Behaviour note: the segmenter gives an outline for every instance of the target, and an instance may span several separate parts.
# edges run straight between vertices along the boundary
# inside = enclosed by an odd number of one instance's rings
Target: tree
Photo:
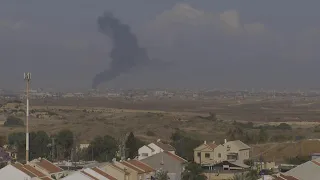
[[[169,180],[170,179],[168,175],[168,172],[166,171],[160,170],[156,172],[155,175],[155,180]]]
[[[181,157],[189,161],[192,161],[194,157],[194,154],[193,149],[199,146],[202,142],[199,140],[197,140],[186,135],[186,134],[179,130],[178,130],[172,134],[171,137],[171,141],[172,139],[171,145],[176,149],[176,153]]]
[[[259,142],[262,143],[267,142],[269,138],[268,133],[267,134],[266,130],[262,129],[260,129],[259,134]]]
[[[47,133],[43,131],[39,131],[35,132],[31,132],[30,135],[30,159],[40,158],[38,157],[46,158],[48,157],[50,152],[48,146],[49,142],[50,144],[50,139]]]
[[[71,152],[73,145],[73,132],[69,130],[62,130],[55,136],[56,140],[57,150],[60,152],[63,157],[61,158],[69,158],[71,154]]]
[[[292,130],[292,128],[289,124],[285,123],[280,123],[277,127],[278,129],[285,130]]]
[[[4,125],[6,127],[15,127],[24,126],[24,124],[23,120],[22,120],[19,118],[13,116],[9,116],[5,122]]]
[[[182,180],[207,180],[207,177],[203,174],[204,172],[201,166],[200,165],[193,162],[190,163],[186,166],[184,171],[182,173]]]
[[[236,126],[236,127],[229,129],[227,133],[226,134],[229,140],[234,140],[241,139],[243,138],[245,134],[244,132],[240,127]]]
[[[93,141],[91,141],[90,145],[87,150],[86,160],[90,160],[93,158],[93,159],[99,161],[99,162],[108,161],[112,159],[115,155],[117,150],[117,141],[112,137],[107,135],[103,137],[99,136],[95,137]]]
[[[6,143],[7,145],[7,138],[4,136],[0,136],[0,147],[3,147]]]
[[[8,143],[11,147],[17,151],[17,158],[19,159],[23,159],[25,158],[25,154],[26,138],[25,133],[21,132],[16,132],[8,135]]]
[[[138,157],[138,149],[145,144],[140,140],[134,136],[133,132],[129,132],[131,133],[129,134],[125,143],[126,148],[127,152],[126,154],[126,158],[129,158],[134,159],[137,155]]]

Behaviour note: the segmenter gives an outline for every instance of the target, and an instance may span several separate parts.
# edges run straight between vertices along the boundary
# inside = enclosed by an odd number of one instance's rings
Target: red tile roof
[[[312,160],[313,163],[319,166],[320,166],[320,163],[316,161]]]
[[[92,170],[105,177],[109,179],[110,180],[118,180],[105,172],[96,167],[93,168],[92,169]]]
[[[165,151],[164,153],[165,153],[176,160],[180,161],[181,163],[185,163],[188,161],[184,159],[183,158],[175,154]]]
[[[81,173],[93,179],[94,180],[99,180],[99,179],[95,177],[84,171],[81,171]]]
[[[55,173],[61,172],[64,170],[59,167],[55,165],[49,161],[43,158],[44,159],[42,159],[38,162],[35,164],[37,165],[49,172],[50,174]]]
[[[130,164],[130,163],[123,161],[125,162],[121,162],[122,165],[123,163],[123,165],[128,167],[138,172],[138,174],[144,173],[144,171],[135,166]]]
[[[140,161],[133,159],[134,160],[126,161],[129,163],[143,170],[145,170],[143,171],[147,173],[150,172],[155,171],[152,167]]]
[[[217,146],[219,146],[214,143],[210,143],[205,145],[207,145],[207,146],[213,150],[214,150]]]
[[[44,177],[47,176],[33,167],[29,165],[24,165],[23,167],[34,174],[38,177]]]
[[[129,163],[145,171],[146,173],[155,171],[155,169],[154,169],[148,165],[140,161],[136,160],[129,160],[131,161],[126,161]]]

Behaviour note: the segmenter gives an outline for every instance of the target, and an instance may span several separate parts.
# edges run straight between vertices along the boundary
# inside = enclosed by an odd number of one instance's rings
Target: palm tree
[[[184,172],[182,174],[182,180],[207,180],[207,177],[203,174],[204,172],[201,166],[193,162],[189,163],[185,168]]]

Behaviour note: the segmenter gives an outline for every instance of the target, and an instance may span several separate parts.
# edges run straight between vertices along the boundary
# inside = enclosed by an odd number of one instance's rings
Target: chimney
[[[206,141],[204,141],[204,144],[206,144]]]
[[[227,143],[227,139],[224,139],[224,143]]]
[[[157,138],[157,142],[160,142],[162,140],[158,139]]]

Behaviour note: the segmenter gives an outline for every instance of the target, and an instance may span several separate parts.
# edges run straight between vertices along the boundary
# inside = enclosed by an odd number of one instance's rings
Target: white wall
[[[7,180],[5,179],[10,180],[31,180],[31,177],[19,170],[11,165],[8,165],[4,167],[5,168],[0,169],[0,179]]]
[[[154,152],[152,153],[156,154],[164,151],[162,150],[164,149],[162,149],[153,143],[150,143],[148,146],[152,148],[153,150],[154,148]]]
[[[150,156],[153,155],[154,151],[153,153],[152,150],[148,147],[144,145],[145,146],[141,146],[143,147],[139,148],[138,152],[139,156],[138,159],[141,160]],[[148,156],[142,156],[143,153],[148,153]]]

